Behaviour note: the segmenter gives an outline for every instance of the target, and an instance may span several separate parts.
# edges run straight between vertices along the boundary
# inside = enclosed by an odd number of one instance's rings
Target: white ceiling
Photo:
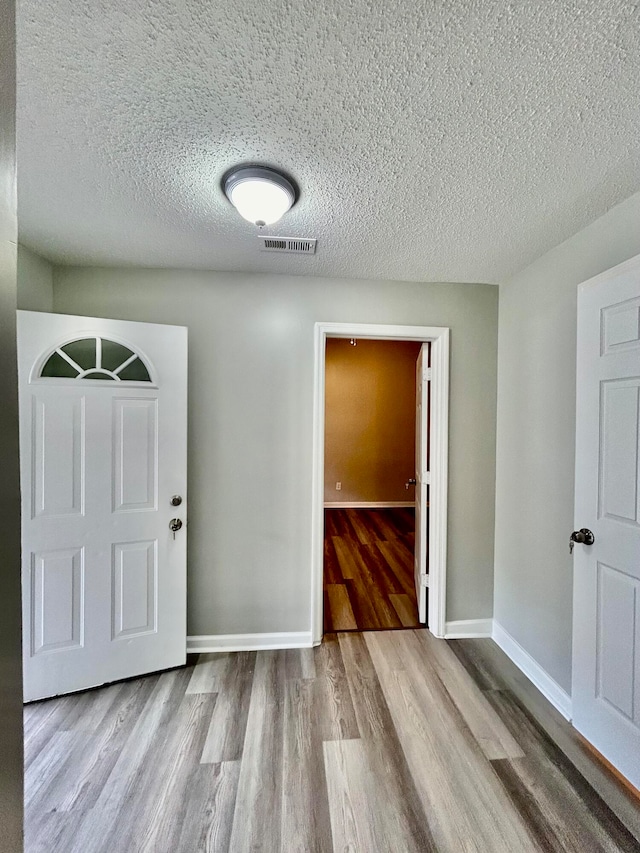
[[[49,258],[62,263],[187,267],[406,280],[498,282],[640,188],[640,7],[635,0],[469,0],[465,2],[377,0],[18,0],[18,174],[20,239]],[[281,166],[301,186],[301,199],[270,233],[319,239],[315,257],[268,256],[258,251],[255,228],[241,219],[220,192],[220,178],[232,165],[249,161]]]

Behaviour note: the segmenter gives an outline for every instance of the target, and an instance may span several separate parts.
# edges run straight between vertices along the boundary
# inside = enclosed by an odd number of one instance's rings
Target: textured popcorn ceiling
[[[53,260],[65,263],[190,267],[372,278],[497,282],[564,239],[640,188],[640,5],[622,0],[415,1],[361,0],[18,0],[18,115],[20,239]],[[258,251],[255,228],[241,219],[220,193],[220,178],[230,166],[249,160],[286,169],[302,187],[301,199],[269,233],[319,238],[316,257],[270,256]]]

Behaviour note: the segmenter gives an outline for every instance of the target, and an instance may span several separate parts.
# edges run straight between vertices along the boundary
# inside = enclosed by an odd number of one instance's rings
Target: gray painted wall
[[[23,760],[20,571],[20,495],[19,490],[16,328],[15,315],[17,299],[16,274],[16,248],[17,234],[15,168],[15,32],[14,3],[10,0],[0,0],[0,363],[2,367],[0,374],[0,436],[0,470],[2,474],[2,487],[0,491],[0,570],[2,574],[2,593],[0,597],[0,851],[11,853],[22,850],[23,792]]]
[[[496,548],[494,617],[568,693],[571,689],[572,563],[568,549],[568,536],[573,529],[575,429],[575,367],[577,284],[640,253],[640,194],[635,195],[516,275],[500,289],[496,506]]]
[[[52,264],[20,243],[18,247],[17,266],[18,293],[18,309],[25,310],[49,312],[53,311],[53,269]]]
[[[498,288],[490,285],[426,284],[162,270],[56,268],[54,272],[54,311],[189,326],[190,388],[189,472],[190,484],[189,549],[189,634],[301,631],[310,629],[311,499],[313,374],[313,334],[315,321],[360,322],[451,326],[450,497],[448,619],[483,618],[492,615],[494,510],[497,311]]]

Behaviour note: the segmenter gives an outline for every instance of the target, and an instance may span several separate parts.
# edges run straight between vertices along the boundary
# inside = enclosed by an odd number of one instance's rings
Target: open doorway
[[[423,357],[420,367],[424,388],[428,387],[430,402],[430,421],[420,433],[425,445],[420,462],[419,502],[426,511],[427,486],[430,494],[429,512],[420,513],[422,536],[417,539],[420,546],[416,552],[414,572],[420,606],[420,585],[423,589],[421,620],[435,636],[443,637],[445,628],[446,571],[448,410],[449,328],[428,327],[317,323],[315,328],[314,440],[313,453],[313,529],[312,637],[315,645],[322,640],[324,616],[325,472],[325,399],[326,377],[325,352],[328,340],[335,338],[359,341],[408,341],[431,345],[421,348],[423,355],[430,348],[430,367]],[[398,538],[406,549],[411,534],[406,519],[396,524]],[[428,619],[426,609],[426,586],[429,590]],[[429,448],[429,464],[426,468],[426,441]],[[423,415],[426,407],[426,397],[423,397]]]
[[[424,346],[427,365],[430,344],[417,341],[327,338],[325,354],[324,539],[323,632],[358,630],[362,631],[420,627],[416,586],[414,579],[416,464],[416,435],[422,415],[416,408],[416,366]]]

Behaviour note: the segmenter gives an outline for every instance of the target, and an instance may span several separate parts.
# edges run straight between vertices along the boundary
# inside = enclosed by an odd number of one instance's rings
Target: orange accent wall
[[[414,475],[415,413],[415,365],[421,346],[420,342],[358,340],[355,347],[348,340],[328,338],[326,347],[325,434],[325,501],[393,502],[414,500],[414,487],[405,490],[405,482]],[[342,482],[342,490],[335,490],[336,482]]]

